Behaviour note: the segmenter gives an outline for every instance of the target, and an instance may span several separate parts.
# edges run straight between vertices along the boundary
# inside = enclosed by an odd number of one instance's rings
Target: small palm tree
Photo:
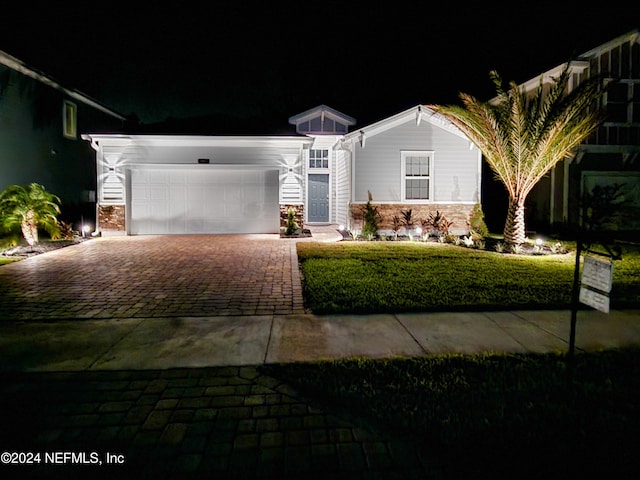
[[[503,89],[501,79],[495,70],[489,73],[497,89],[497,101],[484,103],[467,94],[460,94],[463,105],[429,105],[431,109],[447,118],[466,135],[479,148],[498,179],[505,185],[509,195],[509,205],[504,231],[504,239],[507,243],[519,245],[526,241],[524,212],[527,195],[545,174],[562,159],[573,156],[578,146],[592,134],[604,119],[602,110],[597,107],[597,101],[603,91],[602,86],[595,76],[568,92],[568,81],[572,77],[569,62],[556,80],[547,88],[543,85],[542,78],[536,92],[526,92],[514,82],[510,82],[508,91]]]
[[[0,195],[0,212],[2,224],[5,228],[11,229],[19,225],[23,236],[30,247],[38,243],[38,227],[43,228],[54,237],[59,234],[59,230],[57,216],[60,212],[60,198],[46,191],[44,186],[37,183],[32,183],[27,186],[13,185],[6,188]]]

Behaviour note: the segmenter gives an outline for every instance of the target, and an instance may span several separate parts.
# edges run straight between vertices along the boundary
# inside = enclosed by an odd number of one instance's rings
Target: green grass
[[[304,293],[308,309],[317,314],[342,313],[369,313],[448,310],[535,308],[565,308],[570,305],[575,257],[571,253],[564,255],[515,255],[464,248],[459,246],[413,242],[340,242],[336,243],[300,242],[297,246],[304,282]],[[623,254],[623,259],[615,262],[612,307],[617,308],[640,305],[640,254],[637,249],[628,248]]]
[[[21,260],[18,258],[12,258],[4,257],[0,257],[0,265],[3,265],[15,262]]]
[[[633,478],[640,466],[638,430],[640,426],[640,349],[629,349],[576,355],[573,375],[568,374],[566,356],[555,354],[526,355],[492,354],[471,356],[463,355],[443,355],[414,359],[374,360],[355,359],[283,365],[269,365],[262,368],[266,373],[291,384],[302,392],[358,418],[369,421],[394,434],[403,434],[424,449],[426,456],[434,455],[445,463],[451,478],[561,478],[560,471],[571,472],[571,479],[590,473],[601,478]]]

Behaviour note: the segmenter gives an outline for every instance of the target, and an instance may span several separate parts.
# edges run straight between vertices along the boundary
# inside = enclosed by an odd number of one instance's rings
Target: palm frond
[[[536,90],[526,91],[514,82],[510,82],[506,90],[497,72],[491,71],[489,75],[496,88],[496,98],[490,102],[481,102],[471,95],[460,93],[461,105],[428,105],[431,109],[448,119],[478,147],[496,176],[506,187],[511,201],[524,205],[525,198],[544,175],[560,161],[575,154],[576,149],[599,127],[604,118],[602,110],[598,108],[597,103],[603,91],[602,81],[594,77],[586,80],[569,90],[569,81],[572,77],[571,63],[567,62],[558,77],[547,83],[542,76]]]

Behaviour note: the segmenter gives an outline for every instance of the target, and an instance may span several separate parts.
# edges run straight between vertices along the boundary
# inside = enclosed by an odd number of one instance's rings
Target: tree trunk
[[[525,238],[524,200],[509,199],[509,206],[504,231],[504,241],[509,244],[519,245],[525,242],[526,236]]]
[[[21,229],[23,236],[27,242],[28,246],[33,246],[38,243],[38,232],[36,219],[33,211],[28,211],[25,219],[21,223]]]

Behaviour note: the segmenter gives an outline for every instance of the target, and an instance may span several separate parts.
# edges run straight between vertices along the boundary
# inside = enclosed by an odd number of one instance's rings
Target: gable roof
[[[581,73],[589,67],[589,60],[606,50],[614,48],[624,43],[631,42],[640,42],[640,29],[636,28],[588,51],[579,55],[569,63],[569,67],[572,73]],[[541,82],[546,83],[553,82],[567,65],[566,62],[547,70],[539,75],[519,84],[519,87],[526,92],[537,89]],[[494,103],[500,98],[497,95],[490,100],[490,103]]]
[[[66,88],[60,85],[56,80],[40,71],[28,66],[23,62],[0,49],[0,63],[20,73],[44,84],[72,98],[77,101],[85,104],[93,108],[101,111],[122,121],[127,120],[124,116],[117,112],[107,107],[96,100],[77,90]]]
[[[289,123],[295,125],[318,116],[319,115],[325,115],[332,119],[337,120],[350,126],[355,125],[356,121],[354,118],[347,115],[323,104],[320,105],[293,116],[289,117]]]
[[[364,127],[345,135],[344,140],[359,140],[362,145],[365,138],[371,137],[414,119],[417,125],[424,121],[443,129],[463,139],[468,140],[467,136],[444,117],[424,105],[417,105],[390,117]]]

